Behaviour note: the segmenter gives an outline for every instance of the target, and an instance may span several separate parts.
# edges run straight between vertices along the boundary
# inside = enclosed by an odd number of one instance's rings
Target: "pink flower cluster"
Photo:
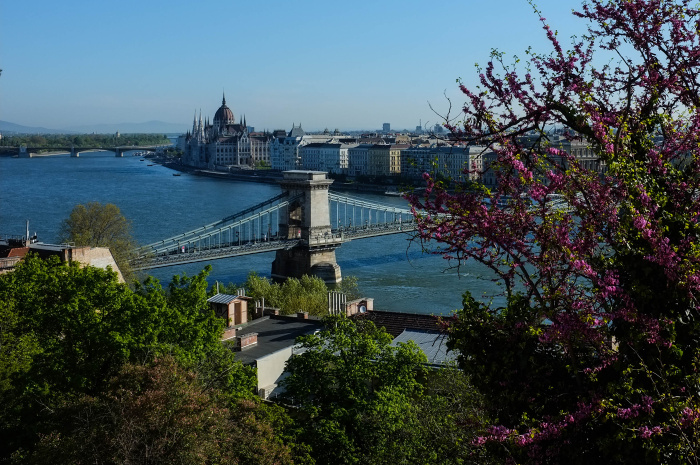
[[[646,426],[643,426],[637,429],[640,438],[648,439],[655,435],[659,435],[663,433],[664,429],[660,426],[654,426],[650,428]]]
[[[700,13],[689,6],[691,0],[588,0],[576,15],[590,21],[588,35],[563,48],[554,30],[540,17],[552,50],[548,55],[531,54],[527,71],[505,63],[498,52],[480,73],[478,90],[459,84],[466,100],[459,126],[447,124],[455,136],[470,144],[487,146],[496,153],[492,164],[473,164],[468,173],[476,177],[492,172],[498,184],[447,192],[426,173],[426,194],[410,196],[417,219],[420,241],[440,241],[439,253],[450,260],[477,260],[495,273],[507,296],[522,292],[532,308],[529,317],[548,322],[538,327],[540,349],[559,354],[573,373],[595,386],[581,395],[593,399],[617,391],[595,382],[617,383],[616,377],[598,376],[605,370],[618,370],[645,387],[648,381],[643,367],[667,365],[680,360],[678,342],[699,339],[697,333],[678,337],[679,331],[691,331],[693,326],[680,320],[696,318],[700,289],[700,123],[700,87],[695,71],[700,70]],[[522,448],[555,436],[568,426],[595,416],[594,410],[581,411],[555,420],[539,418],[539,426],[522,433],[496,425],[474,443],[511,441]],[[648,389],[640,402],[631,404],[622,396],[607,413],[634,425],[654,414],[666,393],[635,385],[635,389]],[[623,65],[593,65],[593,51],[638,54]],[[604,170],[590,169],[587,160],[567,152],[567,142],[584,141]],[[621,432],[648,439],[668,431],[665,425],[648,424]],[[680,424],[688,427],[699,422],[700,410],[688,407],[680,412]],[[520,334],[532,326],[530,319],[499,330]],[[563,137],[553,137],[549,128],[566,128]],[[698,394],[691,389],[674,393],[689,398]],[[595,354],[579,364],[579,353]],[[558,411],[571,411],[569,404]]]
[[[634,418],[638,417],[640,413],[644,413],[651,414],[653,410],[652,407],[654,402],[652,398],[648,396],[643,396],[641,404],[634,404],[627,408],[618,408],[617,412],[617,416],[621,419],[625,420]]]

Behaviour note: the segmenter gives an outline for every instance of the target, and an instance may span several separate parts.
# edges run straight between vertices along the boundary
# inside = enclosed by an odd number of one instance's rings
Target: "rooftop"
[[[399,343],[405,343],[409,341],[414,341],[425,354],[428,360],[428,365],[439,366],[444,365],[447,363],[456,361],[458,355],[453,351],[448,352],[446,342],[446,333],[438,331],[406,329],[392,341],[391,345],[395,346]]]
[[[207,302],[213,303],[228,304],[239,298],[240,297],[237,295],[222,294],[220,293],[215,295],[208,299],[207,298]]]
[[[303,319],[292,316],[270,316],[258,319],[240,327],[236,332],[236,336],[241,336],[252,333],[257,333],[257,344],[236,353],[236,358],[244,364],[252,363],[261,358],[288,347],[293,346],[297,337],[313,333],[324,328],[320,320]]]
[[[351,318],[360,319],[366,319],[371,321],[378,327],[383,327],[394,339],[407,329],[430,331],[439,331],[438,317],[431,315],[384,311],[367,311],[369,312],[356,314]]]

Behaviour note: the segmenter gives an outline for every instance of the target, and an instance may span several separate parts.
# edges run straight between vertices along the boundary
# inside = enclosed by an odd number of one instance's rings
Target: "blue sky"
[[[202,0],[196,2],[177,0],[0,0],[0,119],[24,125],[59,129],[79,125],[157,120],[190,125],[195,109],[211,118],[221,102],[222,90],[237,119],[242,113],[256,129],[287,129],[301,122],[305,130],[379,128],[387,121],[396,129],[416,127],[420,120],[433,124],[439,120],[427,104],[442,112],[448,108],[444,93],[456,104],[462,102],[454,80],[475,81],[475,63],[486,63],[492,48],[524,57],[524,49],[548,50],[537,16],[525,0],[472,0],[431,2],[407,0],[332,2],[305,0],[270,1]],[[536,3],[548,21],[564,38],[583,31],[584,24],[570,14],[581,2],[568,0],[541,0]]]

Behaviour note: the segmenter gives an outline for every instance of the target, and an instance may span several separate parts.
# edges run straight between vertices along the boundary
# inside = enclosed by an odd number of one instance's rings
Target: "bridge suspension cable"
[[[367,201],[359,198],[329,193],[328,210],[320,213],[329,215],[330,231],[305,237],[300,230],[292,237],[280,237],[280,225],[288,225],[290,220],[289,207],[302,207],[301,215],[318,214],[304,209],[304,193],[291,197],[289,191],[283,193],[220,220],[178,235],[141,247],[132,263],[135,269],[147,269],[201,261],[206,261],[254,253],[268,252],[296,247],[333,248],[347,241],[390,234],[403,233],[415,230],[415,220],[410,209]]]
[[[345,196],[334,193],[329,193],[329,201],[331,213],[331,223],[334,230],[357,230],[363,228],[375,227],[387,225],[400,224],[406,224],[407,226],[414,221],[413,215],[410,209],[395,206],[372,202],[349,196]]]
[[[189,250],[193,248],[201,250],[239,245],[256,240],[270,239],[277,234],[277,226],[279,222],[279,211],[301,197],[288,198],[288,192],[279,195],[215,222],[195,229],[139,248],[137,252],[138,257],[171,253],[175,251]],[[277,212],[277,221],[273,222],[273,216]]]

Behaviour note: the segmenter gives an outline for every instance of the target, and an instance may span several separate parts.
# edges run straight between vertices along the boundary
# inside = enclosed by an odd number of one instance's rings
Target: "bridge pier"
[[[79,157],[79,153],[75,148],[74,146],[71,147],[70,156],[73,157]]]
[[[278,250],[272,266],[272,277],[276,280],[283,280],[290,277],[299,278],[306,274],[320,277],[328,284],[335,284],[342,281],[341,270],[336,261],[335,249],[341,244],[341,240],[318,240],[331,236],[331,231],[328,192],[333,181],[328,179],[325,172],[295,170],[283,172],[284,177],[280,184],[283,191],[288,191],[290,199],[301,195],[300,199],[287,206],[280,214],[279,235],[285,239],[301,239],[301,244],[287,250]]]
[[[28,151],[26,146],[25,145],[21,145],[18,152],[18,157],[21,158],[32,158],[32,156],[31,152]]]
[[[325,284],[336,284],[342,281],[342,277],[340,268],[336,261],[335,252],[335,247],[331,250],[322,251],[317,249],[306,248],[302,246],[293,248],[289,250],[278,250],[272,265],[272,278],[277,281],[282,281],[290,277],[300,278],[304,275],[316,276],[324,280]]]

